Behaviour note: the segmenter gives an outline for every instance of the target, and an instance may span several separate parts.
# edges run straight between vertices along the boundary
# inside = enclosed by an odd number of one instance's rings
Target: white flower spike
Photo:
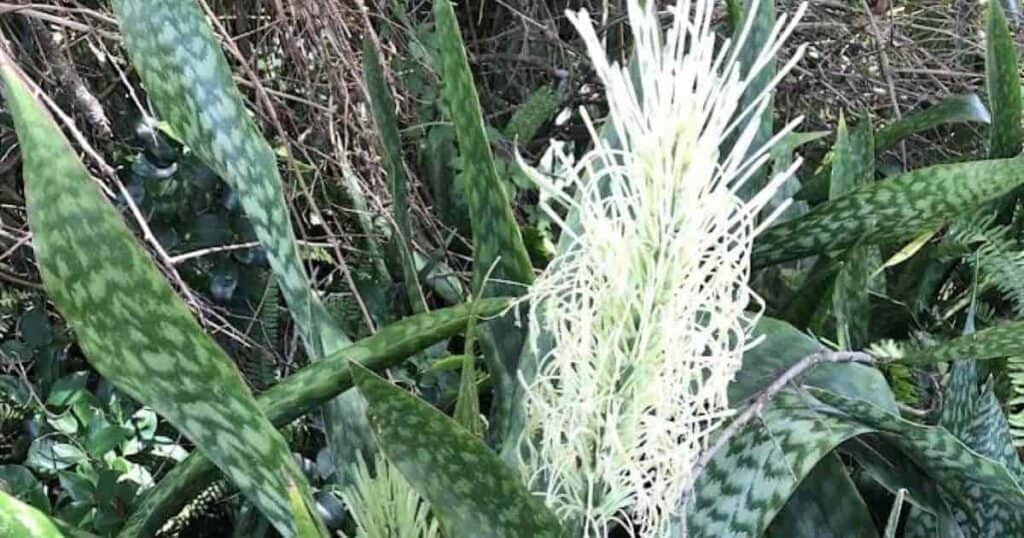
[[[729,42],[717,43],[711,24],[714,0],[687,0],[667,9],[672,21],[664,34],[653,1],[626,0],[635,53],[634,71],[609,61],[587,12],[567,13],[583,39],[608,98],[607,137],[600,136],[585,111],[581,111],[596,146],[577,164],[560,155],[568,175],[554,180],[525,167],[547,196],[571,208],[572,225],[562,223],[553,208],[545,208],[569,239],[568,246],[531,287],[531,342],[536,348],[552,346],[539,360],[537,377],[528,381],[522,459],[526,479],[564,521],[579,525],[584,536],[604,536],[612,525],[620,525],[636,536],[663,536],[684,489],[692,485],[691,471],[712,432],[730,413],[725,389],[741,365],[742,353],[754,345],[750,332],[764,305],[748,286],[751,244],[755,236],[783,207],[759,223],[758,215],[797,166],[769,180],[763,189],[746,202],[737,195],[741,186],[765,163],[770,146],[797,124],[793,122],[763,148],[751,148],[760,114],[767,108],[771,87],[794,65],[802,50],[781,69],[768,89],[748,110],[736,110],[753,77],[771,61],[795,26],[781,17],[764,50],[744,78]],[[735,140],[728,154],[719,154],[727,137]]]

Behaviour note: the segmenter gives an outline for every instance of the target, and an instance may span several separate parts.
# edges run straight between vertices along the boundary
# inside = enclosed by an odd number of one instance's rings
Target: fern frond
[[[430,514],[429,506],[413,489],[397,469],[380,454],[374,459],[373,475],[359,454],[353,473],[353,482],[341,495],[357,526],[356,538],[386,538],[397,537],[420,538],[441,538],[438,522]]]

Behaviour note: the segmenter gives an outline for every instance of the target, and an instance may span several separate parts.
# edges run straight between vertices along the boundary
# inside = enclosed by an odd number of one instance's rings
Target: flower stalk
[[[751,146],[774,85],[792,68],[803,49],[788,61],[748,109],[737,110],[741,97],[758,73],[773,60],[794,24],[781,17],[762,52],[742,76],[736,52],[750,30],[741,31],[737,44],[719,43],[711,27],[713,0],[685,0],[667,9],[670,23],[664,33],[655,2],[627,1],[634,51],[632,67],[611,63],[585,10],[567,15],[581,35],[606,94],[609,112],[601,135],[585,109],[580,110],[595,147],[577,162],[558,152],[565,174],[553,179],[523,165],[547,198],[569,210],[569,219],[549,203],[544,209],[568,238],[567,246],[532,285],[529,295],[531,344],[543,350],[534,379],[522,379],[527,391],[521,457],[525,479],[563,520],[577,527],[584,536],[604,536],[615,525],[642,536],[664,536],[682,494],[693,482],[692,470],[713,431],[732,415],[725,391],[753,342],[750,333],[764,306],[748,285],[752,240],[786,205],[760,220],[758,215],[798,165],[779,172],[747,200],[737,193],[767,160],[770,148],[800,120],[793,121],[761,148]]]

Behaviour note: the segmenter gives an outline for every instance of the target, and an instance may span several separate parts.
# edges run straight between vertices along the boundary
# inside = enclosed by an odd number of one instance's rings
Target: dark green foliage
[[[406,292],[410,306],[414,312],[421,312],[426,309],[411,251],[412,234],[409,219],[408,194],[408,183],[395,110],[395,104],[384,76],[384,70],[377,50],[371,41],[365,39],[363,49],[363,61],[364,77],[376,129],[380,142],[384,166],[388,178],[389,190],[392,196],[392,214],[396,227],[396,238]]]
[[[490,317],[500,313],[510,305],[507,299],[486,299],[477,304],[472,303],[413,316],[383,328],[376,334],[309,365],[289,376],[257,397],[257,403],[274,426],[282,427],[353,386],[348,365],[349,361],[359,361],[367,367],[377,370],[393,366],[437,341],[464,331],[472,316]],[[122,533],[129,536],[154,533],[166,519],[176,514],[183,505],[198,494],[217,477],[214,466],[200,454],[194,453],[174,467],[144,499],[126,522]]]
[[[1024,183],[1024,160],[1014,158],[935,166],[913,171],[891,179],[866,185],[846,195],[816,207],[808,215],[770,227],[754,244],[753,264],[758,267],[849,248],[855,245],[879,245],[913,238],[927,230],[936,228],[958,216]]]
[[[97,187],[63,135],[33,95],[16,67],[1,54],[6,101],[15,119],[25,165],[27,209],[40,271],[50,296],[76,334],[79,344],[98,372],[136,400],[148,404],[182,431],[232,479],[282,533],[294,536],[299,520],[315,517],[307,508],[297,514],[284,494],[289,487],[296,487],[309,504],[311,494],[283,439],[261,413],[234,364],[198,324]]]
[[[356,363],[351,363],[354,379],[360,391],[369,402],[368,414],[383,451],[409,482],[431,505],[432,512],[448,532],[456,536],[521,537],[558,537],[567,536],[553,514],[546,509],[540,499],[527,491],[516,473],[509,468],[477,438],[440,412],[377,376]]]
[[[1022,115],[1021,92],[1017,46],[1000,2],[992,1],[987,4],[985,69],[986,73],[986,86],[992,117],[989,144],[989,158],[1015,157],[1020,153],[1023,135],[1021,124]]]

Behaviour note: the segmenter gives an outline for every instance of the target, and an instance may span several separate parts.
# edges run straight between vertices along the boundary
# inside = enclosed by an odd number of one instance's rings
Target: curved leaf
[[[566,535],[555,516],[534,496],[525,489],[518,474],[506,467],[500,458],[469,432],[435,409],[355,363],[350,363],[355,383],[369,403],[368,416],[383,452],[402,473],[417,492],[429,502],[432,512],[452,536],[522,537],[561,537]]]
[[[771,524],[765,534],[765,538],[879,538],[866,503],[861,497],[838,455],[830,454],[821,460],[804,479]]]
[[[311,411],[319,405],[352,387],[352,380],[348,365],[348,360],[357,361],[371,369],[379,370],[393,366],[440,340],[462,332],[474,314],[486,318],[500,314],[511,302],[507,299],[494,298],[417,315],[386,326],[377,333],[304,367],[257,396],[257,403],[273,424],[280,427]],[[218,477],[214,465],[200,453],[193,453],[173,468],[144,498],[126,522],[121,532],[122,536],[148,536],[154,534],[163,523],[208,486]]]
[[[17,537],[50,538],[63,538],[63,534],[56,523],[37,509],[24,503],[0,489],[0,536]]]
[[[86,357],[103,376],[133,398],[153,408],[193,441],[240,489],[286,537],[296,535],[298,521],[312,517],[310,510],[294,513],[286,489],[293,484],[312,507],[309,489],[285,442],[259,409],[233,362],[202,329],[96,185],[55,123],[31,92],[27,82],[6,56],[0,54],[7,103],[14,119],[23,157],[27,210],[37,260],[44,283],[55,305],[71,326]]]
[[[880,129],[875,133],[876,151],[882,152],[892,147],[898,142],[910,135],[934,128],[946,123],[970,122],[986,124],[991,123],[991,115],[977,94],[970,93],[965,95],[956,95],[948,97],[933,105],[897,120]]]
[[[148,95],[166,121],[196,155],[226,181],[236,193],[268,258],[293,317],[315,358],[344,344],[348,341],[334,325],[322,304],[314,294],[300,259],[284,198],[275,152],[261,135],[232,79],[231,71],[207,21],[194,0],[171,1],[153,0],[114,0],[112,4],[120,22],[125,46],[147,90]]]
[[[869,184],[835,200],[820,205],[804,216],[773,226],[759,236],[754,245],[752,264],[757,268],[814,255],[848,248],[856,244],[869,245],[911,239],[928,230],[933,229],[959,215],[1024,183],[1024,159],[1014,158],[935,166],[913,171],[885,181]]]

